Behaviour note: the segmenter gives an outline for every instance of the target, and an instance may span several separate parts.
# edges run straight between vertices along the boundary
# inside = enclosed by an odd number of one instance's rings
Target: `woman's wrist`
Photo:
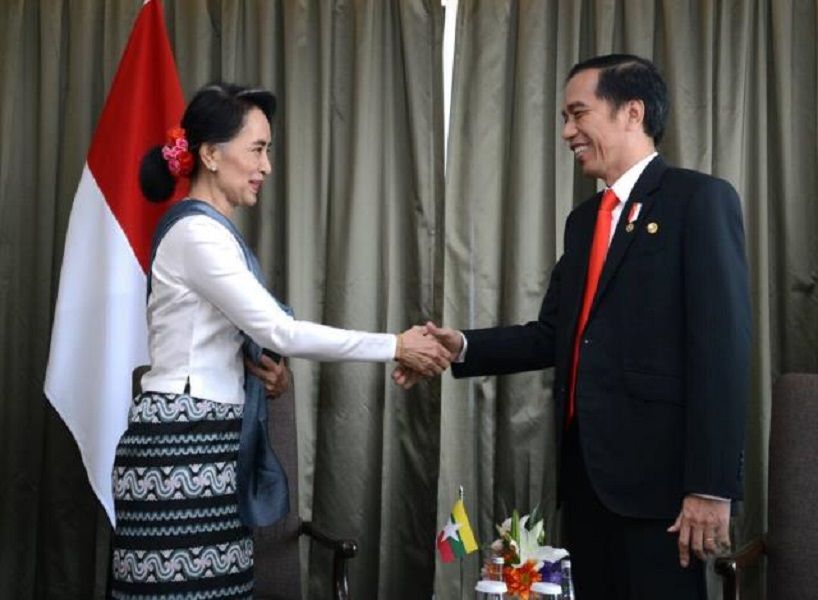
[[[396,336],[396,347],[395,351],[394,360],[400,361],[403,356],[404,345],[403,334],[399,332]]]

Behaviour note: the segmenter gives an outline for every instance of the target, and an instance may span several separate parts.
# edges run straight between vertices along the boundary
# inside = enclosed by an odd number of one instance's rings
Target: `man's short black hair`
[[[581,71],[598,68],[600,72],[596,92],[596,96],[612,103],[614,109],[618,109],[626,102],[632,100],[641,100],[645,107],[645,115],[643,125],[646,134],[652,138],[655,144],[659,144],[664,134],[669,106],[667,87],[659,71],[651,61],[634,55],[622,54],[610,54],[589,59],[576,64],[569,73],[568,80]]]

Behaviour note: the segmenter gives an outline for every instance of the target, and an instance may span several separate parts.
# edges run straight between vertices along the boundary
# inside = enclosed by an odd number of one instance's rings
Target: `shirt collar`
[[[620,204],[624,204],[628,199],[637,181],[647,166],[659,153],[654,151],[654,152],[640,160],[631,167],[613,183],[611,187],[619,200]]]

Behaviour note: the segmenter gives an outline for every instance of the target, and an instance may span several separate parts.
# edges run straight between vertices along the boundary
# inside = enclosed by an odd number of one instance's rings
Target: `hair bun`
[[[140,187],[145,198],[153,202],[162,202],[167,200],[173,195],[176,181],[169,169],[167,161],[163,157],[161,144],[151,148],[143,157],[140,165],[139,176]]]

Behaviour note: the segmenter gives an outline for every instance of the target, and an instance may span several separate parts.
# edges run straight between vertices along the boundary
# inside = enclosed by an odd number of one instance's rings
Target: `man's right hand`
[[[424,326],[414,326],[399,335],[395,358],[403,368],[414,371],[423,376],[430,377],[438,375],[450,365],[450,351],[433,336],[429,335]]]
[[[458,358],[462,350],[463,344],[463,337],[462,332],[448,328],[438,327],[430,321],[425,324],[425,330],[428,335],[432,335],[449,353],[449,362],[453,361]],[[393,382],[407,390],[411,388],[422,379],[424,375],[403,365],[400,365],[394,369],[392,374]]]
[[[430,321],[426,323],[426,331],[435,337],[451,354],[450,361],[456,360],[462,351],[463,345],[463,335],[460,331],[448,328],[438,327]]]

